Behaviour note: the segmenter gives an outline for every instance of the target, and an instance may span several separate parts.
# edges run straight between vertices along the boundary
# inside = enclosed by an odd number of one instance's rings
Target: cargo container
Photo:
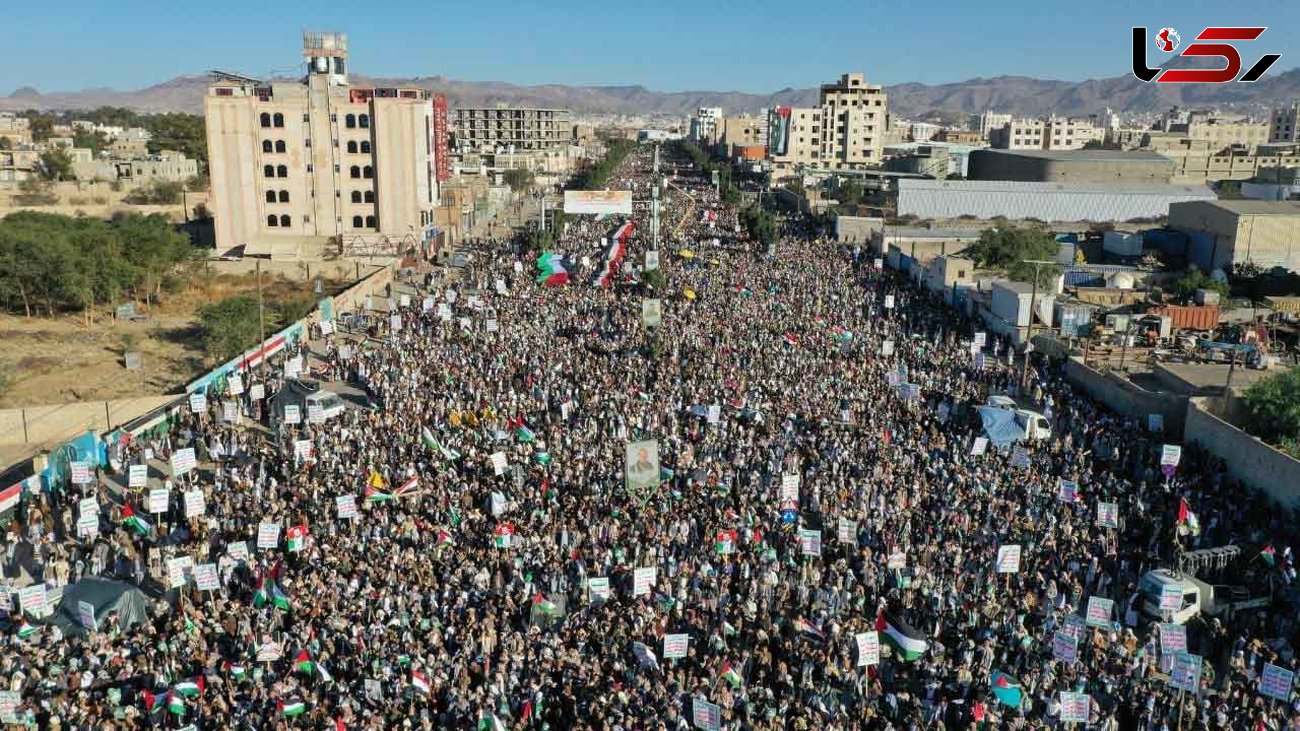
[[[1031,300],[1035,300],[1036,308],[1047,326],[1051,326],[1052,307],[1055,297],[1041,287],[1037,292],[1036,296],[1030,283],[1007,281],[993,282],[991,290],[990,309],[995,316],[1018,327],[1027,327],[1030,322]]]
[[[1057,303],[1055,307],[1055,320],[1060,323],[1060,332],[1063,337],[1083,337],[1088,335],[1092,328],[1092,318],[1095,308],[1085,305]]]
[[[1103,241],[1103,250],[1108,253],[1126,257],[1133,256],[1140,256],[1142,252],[1142,237],[1136,233],[1114,230],[1104,232]]]
[[[1178,330],[1188,330],[1205,331],[1212,330],[1218,325],[1220,317],[1220,308],[1216,305],[1203,305],[1199,306],[1168,306],[1152,308],[1148,314],[1161,315],[1168,315],[1171,319],[1173,327]]]

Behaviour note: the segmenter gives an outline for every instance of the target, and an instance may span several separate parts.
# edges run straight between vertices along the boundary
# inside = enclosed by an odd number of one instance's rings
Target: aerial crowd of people
[[[394,287],[364,318],[314,332],[269,362],[210,388],[206,405],[185,406],[160,426],[110,445],[109,464],[81,482],[28,492],[4,532],[7,634],[0,669],[8,721],[43,729],[664,729],[1040,729],[1064,725],[1147,730],[1300,728],[1300,700],[1276,679],[1294,667],[1297,635],[1291,517],[1227,476],[1223,466],[1189,444],[1172,470],[1160,465],[1166,436],[1097,404],[1067,383],[1061,362],[1035,356],[1024,369],[1011,346],[856,247],[833,243],[795,213],[784,219],[774,253],[751,239],[706,177],[664,148],[662,173],[675,183],[664,196],[657,286],[649,284],[651,148],[644,145],[625,159],[610,185],[633,190],[634,216],[574,221],[556,244],[568,281],[539,276],[539,256],[504,241],[478,241],[465,268]],[[1264,606],[1176,624],[1144,618],[1139,583],[1149,571],[1175,568],[1190,551],[1235,544],[1251,585],[1271,591]],[[24,611],[24,585],[58,592],[98,575],[142,590],[148,612],[130,621],[124,604],[81,626]],[[287,361],[298,357],[357,396],[339,415],[289,414],[272,407]],[[998,394],[1047,419],[1050,436],[990,444],[979,409]],[[612,263],[610,240],[628,219],[636,224]],[[172,456],[192,447],[196,467],[174,475]],[[150,465],[148,484],[131,486],[131,465]],[[78,529],[90,498],[97,509],[94,529]],[[156,488],[167,487],[166,504],[149,504]]]

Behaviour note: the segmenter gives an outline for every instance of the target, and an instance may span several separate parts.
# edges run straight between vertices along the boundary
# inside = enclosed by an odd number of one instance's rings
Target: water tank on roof
[[[1107,286],[1112,288],[1125,289],[1133,289],[1135,283],[1135,279],[1133,275],[1127,272],[1118,272],[1107,277]]]

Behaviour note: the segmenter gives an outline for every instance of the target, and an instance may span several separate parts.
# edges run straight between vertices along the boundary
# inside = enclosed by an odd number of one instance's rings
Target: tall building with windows
[[[571,145],[573,137],[573,126],[569,109],[517,108],[500,106],[495,108],[457,108],[451,110],[450,123],[456,150],[463,152],[516,152],[546,150]]]
[[[846,170],[860,170],[881,165],[884,138],[888,124],[887,96],[882,86],[869,84],[862,73],[842,74],[837,82],[820,86],[819,106],[811,108],[776,107],[769,114],[769,153],[775,173],[789,173],[800,167]]]
[[[230,74],[216,74],[204,97],[213,211],[218,251],[243,250],[244,255],[289,258],[324,253],[396,255],[423,249],[434,236],[434,210],[438,199],[435,160],[436,136],[432,94],[420,88],[352,87],[347,78],[347,37],[340,33],[304,33],[305,76],[300,83],[274,84]]]
[[[1274,108],[1271,113],[1269,126],[1270,130],[1270,143],[1283,143],[1300,142],[1300,102],[1295,102],[1289,106]]]

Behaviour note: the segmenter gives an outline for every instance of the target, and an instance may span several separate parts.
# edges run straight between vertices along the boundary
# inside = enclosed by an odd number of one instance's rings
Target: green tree
[[[199,115],[180,113],[172,113],[147,116],[142,123],[151,134],[151,138],[147,145],[150,154],[157,154],[164,149],[178,151],[205,164],[207,160],[206,131],[203,117]]]
[[[107,146],[108,142],[106,135],[102,132],[98,131],[90,131],[79,129],[74,132],[73,139],[74,147],[79,148],[90,149],[96,156]]]
[[[750,206],[741,212],[741,222],[749,236],[765,246],[769,246],[777,240],[777,230],[775,220],[771,214],[757,206]]]
[[[508,187],[513,191],[517,193],[522,192],[532,187],[535,181],[535,177],[532,171],[522,168],[515,168],[504,171],[503,180]]]
[[[1172,283],[1171,290],[1175,296],[1185,301],[1193,298],[1197,289],[1208,289],[1217,292],[1222,296],[1227,296],[1229,292],[1228,286],[1224,283],[1215,280],[1196,267],[1189,267],[1182,277]]]
[[[38,164],[40,175],[44,180],[53,181],[71,180],[75,177],[72,168],[72,159],[64,149],[55,148],[43,152],[39,157]]]
[[[137,205],[173,205],[181,202],[185,184],[173,181],[154,180],[133,190],[122,199],[125,203]]]
[[[851,206],[855,206],[861,204],[865,197],[865,192],[861,184],[857,180],[849,179],[840,184],[832,197],[842,205]]]
[[[56,120],[54,116],[31,111],[24,114],[29,121],[29,128],[34,142],[44,142],[52,136],[52,131]]]
[[[966,254],[982,267],[1005,269],[1013,280],[1029,282],[1034,279],[1035,266],[1025,260],[1053,261],[1059,248],[1051,232],[1039,225],[1019,227],[1005,226],[983,230],[978,241],[967,249]],[[1056,265],[1038,265],[1038,287],[1046,287],[1060,271]]]
[[[257,342],[260,336],[260,325],[257,298],[252,295],[236,295],[199,309],[198,318],[204,345],[210,360],[223,363]]]
[[[1266,441],[1280,445],[1295,456],[1300,457],[1300,367],[1291,369],[1254,383],[1243,395],[1242,399],[1247,408],[1246,426],[1248,431]]]

